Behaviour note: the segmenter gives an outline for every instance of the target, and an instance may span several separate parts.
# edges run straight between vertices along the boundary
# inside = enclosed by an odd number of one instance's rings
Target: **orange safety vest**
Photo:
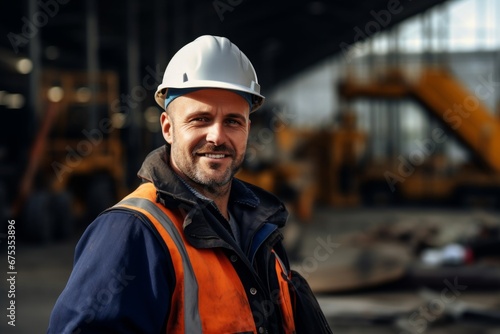
[[[221,248],[204,249],[198,249],[192,246],[184,237],[183,228],[184,217],[180,210],[171,211],[156,201],[156,189],[152,183],[144,183],[122,201],[115,206],[135,210],[146,216],[159,233],[169,250],[175,272],[176,285],[172,295],[167,327],[167,333],[181,333],[194,334],[201,333],[263,333],[263,328],[257,329],[252,311],[242,283],[230,260]],[[276,269],[280,287],[279,293],[272,293],[273,301],[265,306],[279,307],[282,315],[285,334],[290,334],[295,332],[291,299],[288,288],[288,283],[281,275],[291,276],[276,254]]]

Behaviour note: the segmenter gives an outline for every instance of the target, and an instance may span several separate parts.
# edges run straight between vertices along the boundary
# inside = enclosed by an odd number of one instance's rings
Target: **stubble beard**
[[[171,154],[172,158],[176,163],[177,168],[184,174],[195,187],[203,193],[207,192],[215,196],[225,195],[230,189],[228,185],[232,180],[241,167],[245,155],[237,156],[234,150],[229,150],[232,154],[232,159],[231,163],[222,174],[215,177],[208,175],[205,169],[207,167],[202,166],[200,161],[201,157],[195,154],[199,150],[196,148],[187,156],[182,154],[180,150],[172,149]],[[219,170],[221,167],[223,163],[211,162],[207,165],[210,170]],[[210,148],[210,151],[228,152],[227,148],[223,146],[219,146]]]

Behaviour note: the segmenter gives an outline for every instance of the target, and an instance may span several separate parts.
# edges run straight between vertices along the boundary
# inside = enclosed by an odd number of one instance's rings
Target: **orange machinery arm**
[[[49,102],[48,108],[45,114],[40,127],[36,134],[35,138],[30,151],[28,164],[23,174],[19,188],[19,192],[13,204],[12,213],[14,215],[20,214],[22,208],[27,198],[32,190],[33,182],[41,162],[46,151],[47,139],[52,128],[59,111],[59,106],[55,103]]]
[[[392,71],[391,75],[374,82],[361,83],[349,80],[341,84],[340,89],[341,95],[346,98],[351,98],[364,96],[382,98],[398,98],[413,97],[422,103],[453,132],[489,167],[496,172],[500,172],[500,120],[490,113],[487,108],[474,94],[470,92],[446,70],[442,69],[429,68],[423,70],[420,77],[415,80],[408,80],[401,71]]]

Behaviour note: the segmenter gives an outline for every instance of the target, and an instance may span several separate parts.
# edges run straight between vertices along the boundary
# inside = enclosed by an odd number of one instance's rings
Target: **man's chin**
[[[203,185],[210,187],[214,187],[214,188],[226,186],[232,180],[232,176],[223,176],[223,177],[219,175],[218,176],[204,175],[201,179]]]
[[[218,188],[223,188],[229,184],[232,180],[236,172],[233,168],[229,167],[224,168],[220,163],[219,166],[203,166],[203,168],[198,168],[195,173],[195,177],[193,180],[202,186],[216,190]],[[217,167],[219,168],[212,168]]]

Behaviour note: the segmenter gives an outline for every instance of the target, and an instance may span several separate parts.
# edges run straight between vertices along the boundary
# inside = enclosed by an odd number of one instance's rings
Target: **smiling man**
[[[309,291],[307,283],[295,280],[282,245],[280,229],[286,223],[287,213],[282,202],[272,194],[234,178],[244,159],[250,126],[250,114],[262,106],[263,100],[253,66],[244,54],[226,38],[214,36],[202,36],[180,49],[169,63],[154,98],[165,111],[161,115],[160,122],[166,145],[151,152],[145,160],[138,174],[143,182],[137,189],[116,205],[102,213],[87,229],[77,245],[73,270],[66,287],[56,303],[49,324],[49,333],[296,333],[329,333],[329,328],[312,294],[306,295],[307,307],[300,303],[302,291]],[[309,321],[314,327],[303,326]]]

